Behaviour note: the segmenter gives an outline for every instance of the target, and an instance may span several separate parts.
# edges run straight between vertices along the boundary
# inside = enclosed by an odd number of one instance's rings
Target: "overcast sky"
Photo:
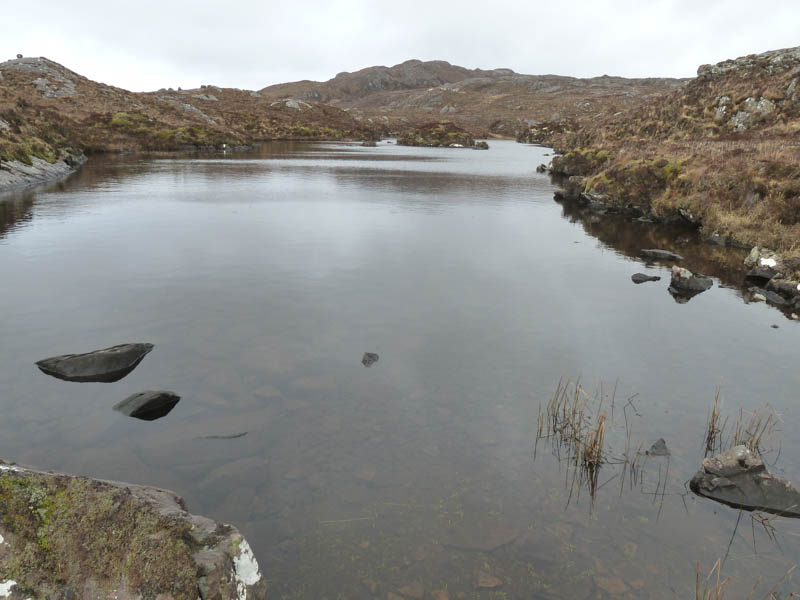
[[[772,49],[800,45],[800,0],[780,0],[759,4],[749,0],[575,0],[564,2],[533,0],[395,0],[299,0],[290,3],[271,0],[232,0],[208,2],[201,0],[35,0],[3,0],[0,15],[0,61],[21,53],[27,56],[46,56],[92,79],[136,91],[173,87],[193,88],[203,84],[258,89],[270,84],[301,79],[326,80],[341,72],[376,65],[393,65],[411,58],[426,60],[440,59],[469,68],[509,68],[529,74],[652,76],[693,77],[698,65]]]

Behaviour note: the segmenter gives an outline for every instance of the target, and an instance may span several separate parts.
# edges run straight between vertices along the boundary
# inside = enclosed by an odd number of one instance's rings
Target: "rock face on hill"
[[[128,600],[155,598],[162,600],[258,600],[266,598],[266,585],[248,543],[234,527],[188,513],[181,498],[172,492],[143,486],[89,479],[17,466],[0,461],[0,590],[11,600],[30,598],[113,598]]]

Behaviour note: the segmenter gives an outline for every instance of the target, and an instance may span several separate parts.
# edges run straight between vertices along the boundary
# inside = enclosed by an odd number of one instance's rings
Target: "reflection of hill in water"
[[[6,234],[18,228],[32,219],[32,210],[34,203],[34,194],[30,192],[10,196],[7,198],[0,198],[0,240],[6,237]]]
[[[679,264],[693,272],[717,278],[723,286],[734,288],[738,297],[749,298],[747,289],[758,283],[746,280],[743,262],[749,251],[743,249],[716,246],[705,240],[697,230],[686,226],[645,223],[634,218],[615,215],[599,215],[583,205],[568,202],[562,204],[562,215],[572,222],[581,224],[586,233],[597,239],[610,249],[620,254],[638,260],[644,264],[673,265],[673,261],[655,261],[641,257],[641,249],[656,248],[670,250],[682,255],[684,259]],[[788,317],[792,310],[783,311]]]

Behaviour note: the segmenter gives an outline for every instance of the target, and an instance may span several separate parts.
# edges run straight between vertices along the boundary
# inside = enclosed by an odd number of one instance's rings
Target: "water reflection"
[[[9,233],[22,226],[32,218],[32,213],[35,197],[33,192],[28,191],[24,193],[10,194],[4,196],[0,196],[0,242]]]

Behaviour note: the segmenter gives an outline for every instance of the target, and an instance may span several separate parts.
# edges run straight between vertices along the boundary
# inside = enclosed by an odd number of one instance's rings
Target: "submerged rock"
[[[687,301],[694,296],[711,288],[713,284],[713,280],[709,277],[694,274],[687,269],[673,265],[671,273],[671,281],[669,291],[678,302],[682,300]]]
[[[800,518],[800,492],[788,481],[774,476],[767,471],[762,459],[745,446],[740,445],[712,458],[702,460],[702,469],[696,473],[690,482],[690,488],[694,493],[733,507],[751,511],[758,510],[789,517]]]
[[[362,364],[366,367],[370,367],[379,360],[379,355],[375,353],[365,352],[362,358]]]
[[[13,573],[13,580],[2,582],[10,598],[158,598],[162,600],[202,599],[228,600],[265,600],[266,584],[249,544],[235,527],[188,513],[182,498],[170,491],[132,484],[97,480],[6,464],[0,461],[0,502],[4,517],[0,522],[0,573]]]
[[[663,438],[659,438],[651,447],[646,453],[649,456],[670,456],[670,452]]]
[[[74,382],[115,382],[127,376],[154,347],[149,343],[129,343],[81,354],[71,354],[61,355],[41,360],[35,363],[42,372],[62,380]]]
[[[646,258],[661,260],[678,261],[684,260],[682,256],[673,252],[659,249],[641,249],[641,255]]]
[[[659,276],[652,276],[641,273],[637,273],[631,276],[632,281],[636,284],[640,284],[646,282],[654,281],[658,281],[662,278]]]
[[[166,391],[144,391],[132,395],[123,400],[115,405],[113,409],[128,416],[143,420],[152,421],[166,416],[180,400],[180,396],[172,392]]]

